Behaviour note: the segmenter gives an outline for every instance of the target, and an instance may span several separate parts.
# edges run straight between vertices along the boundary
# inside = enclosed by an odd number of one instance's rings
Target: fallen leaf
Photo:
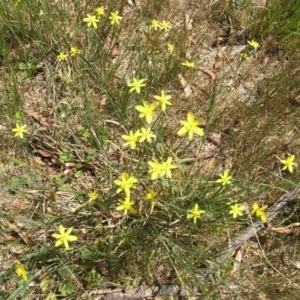
[[[293,263],[297,269],[300,269],[300,261],[297,261],[293,262]]]
[[[239,268],[242,261],[243,254],[241,248],[235,252],[234,257],[234,263],[232,271],[232,273],[236,272]]]
[[[193,20],[191,18],[187,13],[185,16],[185,28],[190,31],[191,30],[193,29],[193,25],[192,24]]]
[[[17,238],[11,235],[4,232],[2,232],[1,235],[4,239],[6,241],[12,242],[16,240]]]
[[[204,69],[202,69],[200,70],[210,76],[213,81],[215,79],[215,75],[212,71]]]
[[[39,148],[35,145],[34,145],[32,141],[30,141],[28,142],[33,151],[33,153],[36,153],[45,158],[51,158],[53,155],[54,154],[49,151]]]
[[[297,223],[293,223],[285,227],[271,227],[271,230],[279,233],[289,234],[292,233],[292,229],[289,228],[298,227],[300,226],[300,222],[295,222]]]
[[[178,76],[181,84],[184,90],[185,96],[188,97],[192,94],[192,90],[189,85],[188,85],[186,81],[180,73]]]
[[[26,111],[24,112],[29,116],[33,118],[37,121],[42,125],[46,127],[53,128],[54,122],[48,118],[43,114],[33,109],[24,110]]]

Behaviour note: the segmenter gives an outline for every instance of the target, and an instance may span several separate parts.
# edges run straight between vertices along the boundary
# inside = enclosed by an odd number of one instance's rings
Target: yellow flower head
[[[14,138],[15,137],[19,136],[22,140],[24,136],[24,132],[25,133],[29,132],[25,129],[26,127],[26,125],[21,126],[18,124],[16,124],[16,127],[12,129],[12,132],[15,132]]]
[[[16,260],[14,263],[15,263],[15,267],[16,273],[19,277],[23,277],[24,281],[27,281],[28,279],[28,271],[26,269],[25,265]]]
[[[151,188],[145,196],[144,199],[148,201],[149,201],[150,205],[150,214],[152,214],[154,206],[155,199],[157,198],[157,193],[152,189]]]
[[[293,171],[293,167],[298,165],[294,162],[295,156],[296,155],[291,155],[285,160],[280,160],[280,162],[285,166],[281,169],[284,170],[288,169],[291,174]]]
[[[55,247],[59,247],[63,243],[67,251],[68,250],[70,249],[69,244],[69,242],[73,241],[77,241],[77,236],[71,235],[70,236],[71,231],[72,233],[73,227],[70,227],[66,232],[64,226],[60,225],[59,226],[59,234],[52,234],[52,237],[58,240],[55,243]]]
[[[159,27],[160,30],[164,30],[166,31],[171,28],[170,22],[163,20],[164,21],[160,22]]]
[[[241,53],[240,54],[240,55],[243,60],[248,59],[249,59],[249,57],[247,53],[243,52]]]
[[[266,205],[262,207],[258,207],[260,206],[256,203],[253,204],[253,209],[251,213],[251,215],[255,214],[257,216],[255,217],[261,218],[262,221],[265,222],[267,221],[268,217],[265,213],[264,210],[266,210],[268,206]]]
[[[136,91],[139,95],[140,94],[141,88],[142,86],[143,88],[146,84],[144,82],[146,79],[137,80],[135,77],[133,80],[133,82],[127,84],[128,87],[130,87],[129,93],[134,92],[132,91]]]
[[[71,47],[71,56],[79,55],[81,52],[78,48],[77,46],[73,46],[75,47]]]
[[[171,157],[167,157],[169,158],[164,162],[162,164],[162,169],[167,178],[172,178],[171,170],[174,169],[178,168],[179,167],[173,164],[172,163],[172,159]]]
[[[141,128],[140,131],[141,131],[140,136],[139,142],[141,143],[145,141],[148,141],[146,142],[150,143],[152,142],[151,138],[156,139],[156,135],[151,132],[151,128],[149,127],[149,128],[145,129],[147,128]]]
[[[194,133],[200,136],[204,136],[204,132],[202,128],[198,127],[198,126],[202,124],[203,120],[201,119],[195,120],[193,112],[189,111],[187,115],[187,121],[182,120],[178,121],[184,126],[176,133],[180,136],[184,135],[184,134],[188,133],[188,136],[189,140],[192,140],[194,135]]]
[[[195,63],[194,62],[190,62],[187,60],[183,63],[182,64],[182,65],[187,67],[190,68],[194,68],[195,67]]]
[[[149,172],[151,175],[151,179],[154,180],[160,177],[165,175],[165,171],[163,165],[156,159],[152,160],[154,161],[148,161],[148,165],[150,166]]]
[[[120,19],[121,20],[124,18],[119,15],[119,11],[117,11],[113,13],[112,12],[109,18],[110,21],[111,19],[111,25],[118,24],[120,23]]]
[[[170,54],[173,54],[174,50],[174,45],[169,43],[165,44],[167,45],[167,48]]]
[[[161,96],[156,95],[155,97],[154,95],[154,99],[157,100],[157,104],[161,105],[162,111],[165,112],[166,108],[167,105],[171,105],[170,106],[173,104],[169,101],[171,98],[171,96],[169,95],[165,95],[165,93],[163,89],[161,92]]]
[[[195,204],[193,208],[188,211],[188,213],[187,218],[189,219],[193,219],[193,222],[196,223],[197,221],[197,219],[201,219],[203,213],[205,213],[205,210],[201,210],[198,208],[198,204]]]
[[[245,206],[238,204],[237,204],[230,206],[231,210],[229,212],[229,214],[232,214],[234,219],[238,216],[242,216],[243,214],[243,212],[241,212],[245,210]]]
[[[224,187],[227,183],[228,185],[232,184],[231,181],[231,179],[234,177],[229,175],[229,171],[227,170],[225,170],[223,174],[220,174],[220,176],[221,178],[215,181],[218,183],[222,183]]]
[[[83,22],[87,23],[87,25],[88,27],[93,26],[95,28],[97,28],[98,25],[97,24],[100,20],[98,19],[96,15],[93,15],[87,14],[87,17],[83,19]]]
[[[135,189],[136,188],[135,184],[139,181],[132,175],[130,175],[126,173],[122,173],[121,178],[121,180],[118,179],[113,182],[119,187],[116,192],[117,193],[119,193],[123,191],[123,189],[126,195],[128,199],[129,197],[130,199],[130,189],[133,188]]]
[[[60,52],[58,56],[57,54],[57,59],[59,62],[63,61],[67,61],[68,56],[69,55],[63,52]]]
[[[247,41],[249,45],[253,47],[255,50],[260,47],[259,43],[253,40],[251,41]]]
[[[157,196],[157,193],[152,189],[150,189],[147,194],[146,194],[144,199],[148,201],[153,202]]]
[[[102,6],[101,7],[97,7],[95,10],[96,16],[99,17],[106,15],[105,14],[106,7]]]
[[[119,206],[118,205],[116,209],[117,211],[121,211],[123,210],[124,212],[125,217],[128,213],[128,211],[134,214],[136,213],[136,210],[132,207],[135,203],[134,201],[130,201],[130,198],[128,197],[126,197],[125,200],[119,200],[120,205]]]
[[[130,129],[129,135],[122,135],[122,139],[125,140],[125,144],[124,142],[123,147],[124,147],[131,146],[129,147],[133,150],[136,149],[138,143],[141,135],[140,130],[138,130],[135,132],[134,132],[131,130]]]
[[[88,202],[95,201],[99,196],[100,195],[96,192],[98,191],[92,191],[88,193],[89,198]]]
[[[160,24],[159,21],[155,20],[152,20],[151,22],[150,29],[158,30],[160,28]]]
[[[149,105],[149,104],[147,101],[143,100],[143,106],[139,105],[135,106],[135,109],[140,112],[139,118],[145,118],[147,123],[150,124],[154,118],[152,117],[156,115],[156,111],[157,105],[155,102]]]

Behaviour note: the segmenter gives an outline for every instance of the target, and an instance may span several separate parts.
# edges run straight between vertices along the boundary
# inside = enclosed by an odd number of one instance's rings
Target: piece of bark
[[[163,297],[169,296],[178,297],[188,297],[189,295],[186,290],[176,285],[164,285],[160,286],[140,286],[135,288],[125,289],[118,289],[114,290],[104,289],[95,290],[88,294],[91,296],[100,296],[96,299],[115,300],[131,300],[144,298]]]

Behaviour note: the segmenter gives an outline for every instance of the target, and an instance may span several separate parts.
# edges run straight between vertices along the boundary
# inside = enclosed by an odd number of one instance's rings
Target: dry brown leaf
[[[107,101],[107,97],[106,96],[102,98],[99,102],[99,110],[101,113],[104,109],[106,105]]]
[[[201,71],[210,76],[213,81],[215,79],[215,75],[212,71],[205,69],[201,69]]]
[[[184,90],[185,96],[188,97],[192,94],[192,90],[189,85],[188,85],[186,81],[180,73],[178,76],[181,84]]]
[[[297,261],[293,262],[293,263],[297,269],[300,269],[300,261]]]
[[[25,210],[30,208],[32,204],[31,202],[23,200],[24,199],[17,199],[11,203],[10,206],[11,210]]]
[[[12,242],[16,240],[17,239],[13,236],[4,232],[2,232],[1,235],[4,239],[6,241]]]
[[[240,249],[235,252],[234,257],[234,263],[232,271],[232,273],[236,272],[239,268],[242,261],[243,256],[243,252],[240,247]]]
[[[18,234],[21,239],[22,237],[22,239],[26,244],[30,244],[30,240],[26,237],[20,228],[14,224],[6,220],[5,221],[5,225],[12,231]]]
[[[292,233],[293,230],[291,228],[295,227],[299,227],[300,226],[300,222],[295,222],[297,223],[293,223],[285,227],[272,227],[271,230],[279,233],[289,234]]]
[[[193,29],[193,25],[192,24],[193,20],[191,18],[187,13],[185,16],[185,26],[186,30],[190,31],[191,30]]]
[[[34,145],[32,141],[29,141],[29,144],[33,151],[33,153],[37,153],[38,154],[42,157],[47,158],[51,158],[53,155],[53,153],[47,150],[46,150],[39,148],[35,145]]]
[[[25,112],[26,114],[34,119],[42,125],[46,127],[53,128],[54,122],[48,118],[43,114],[33,109],[27,109],[29,110],[25,110]]]
[[[118,43],[113,40],[111,36],[108,36],[104,44],[104,49],[107,53],[111,54],[112,57],[115,57],[119,55],[119,47]]]

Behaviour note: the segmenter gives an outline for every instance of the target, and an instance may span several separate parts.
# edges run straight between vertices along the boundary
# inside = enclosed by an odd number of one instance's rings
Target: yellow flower
[[[150,29],[158,30],[160,28],[160,24],[159,21],[155,20],[152,20],[151,22]]]
[[[88,27],[93,26],[95,28],[97,28],[98,25],[96,24],[100,21],[99,20],[96,16],[97,15],[93,15],[87,14],[87,17],[83,19],[83,22],[86,22]]]
[[[195,63],[194,62],[190,62],[187,60],[183,63],[182,64],[182,65],[187,67],[190,68],[194,68],[195,67]]]
[[[249,57],[247,53],[240,53],[241,58],[244,59],[249,59]]]
[[[131,92],[135,91],[139,94],[141,90],[141,87],[143,87],[147,84],[144,83],[145,79],[138,80],[135,78],[134,77],[133,82],[127,84],[127,86],[131,88],[129,91],[130,94]]]
[[[170,22],[168,22],[164,20],[159,24],[159,28],[160,30],[164,30],[166,31],[171,28]]]
[[[241,211],[245,210],[245,206],[238,204],[237,204],[230,206],[231,210],[230,210],[229,214],[232,214],[234,219],[238,216],[242,216],[243,214],[243,212]]]
[[[155,109],[156,111],[157,105],[155,102],[149,105],[147,101],[143,100],[143,106],[139,105],[135,106],[135,109],[140,112],[139,118],[143,118],[145,117],[147,123],[149,124],[152,122],[153,118],[156,114]]]
[[[281,169],[284,170],[288,169],[291,174],[293,171],[293,166],[297,166],[298,165],[294,162],[295,156],[296,155],[291,155],[285,160],[280,160],[280,162],[285,166]]]
[[[57,54],[57,59],[59,62],[64,61],[66,61],[68,57],[68,54],[64,53],[65,52],[60,52],[58,56]]]
[[[60,225],[59,226],[59,234],[52,234],[52,237],[58,240],[55,243],[55,247],[59,247],[63,243],[67,251],[68,250],[70,249],[69,245],[69,241],[77,241],[77,236],[71,235],[70,236],[71,231],[72,233],[73,227],[70,227],[65,233],[65,229],[64,226]]]
[[[77,46],[73,46],[75,47],[71,47],[71,56],[79,55],[81,52],[78,48]]]
[[[105,10],[107,9],[103,6],[99,7],[98,6],[95,10],[96,16],[99,17],[106,15],[105,14]]]
[[[163,165],[156,159],[152,160],[154,161],[148,161],[148,165],[152,168],[149,169],[149,173],[151,174],[151,179],[154,180],[161,176],[162,176],[166,173],[165,172],[163,168]]]
[[[28,271],[26,269],[25,265],[16,260],[14,263],[15,263],[15,267],[16,273],[19,277],[23,277],[24,281],[27,281],[28,279]]]
[[[119,187],[116,192],[117,193],[119,193],[123,191],[123,189],[126,195],[128,199],[129,197],[130,199],[130,189],[133,188],[135,189],[136,188],[135,184],[139,181],[132,175],[128,175],[127,173],[122,173],[121,178],[121,180],[118,179],[113,181]]]
[[[117,11],[113,13],[112,12],[109,18],[110,21],[111,19],[111,25],[118,24],[119,24],[121,19],[123,19],[123,17],[119,16],[119,11]]]
[[[220,174],[220,176],[221,178],[215,181],[218,183],[222,183],[224,187],[227,183],[228,185],[232,184],[231,181],[231,179],[234,177],[229,175],[229,171],[227,170],[225,170],[223,174]]]
[[[161,96],[154,96],[154,100],[155,99],[157,100],[157,104],[160,104],[162,108],[162,110],[164,113],[166,109],[166,105],[171,105],[173,104],[169,101],[171,98],[171,96],[169,95],[165,95],[165,93],[163,89],[161,92]]]
[[[25,129],[26,127],[26,125],[21,126],[18,124],[16,124],[16,128],[14,128],[13,127],[12,132],[15,132],[14,138],[15,137],[19,136],[22,140],[24,136],[24,132],[25,133],[29,132]]]
[[[255,214],[259,219],[260,217],[262,221],[265,222],[267,221],[268,217],[265,213],[264,210],[266,210],[268,206],[266,205],[262,207],[258,207],[260,206],[256,203],[253,204],[253,209],[250,215],[251,215]]]
[[[264,212],[260,217],[262,221],[262,222],[266,223],[268,219],[268,217]]]
[[[88,202],[90,202],[95,200],[99,197],[99,193],[98,195],[97,191],[92,191],[88,193],[89,198]]]
[[[135,212],[136,214],[136,210],[132,207],[135,203],[134,201],[130,201],[130,198],[128,197],[126,197],[125,200],[119,200],[120,204],[116,209],[118,211],[124,210],[124,215],[126,216],[128,213],[128,211],[134,214]]]
[[[123,145],[123,147],[124,147],[131,146],[129,147],[133,150],[136,149],[138,143],[141,135],[140,131],[138,129],[134,134],[132,130],[130,130],[129,135],[122,135],[122,139],[126,141]]]
[[[157,197],[157,193],[152,189],[151,188],[145,196],[144,199],[148,201],[149,201],[150,205],[150,214],[152,214],[154,206],[154,201]]]
[[[197,219],[201,219],[202,214],[205,213],[205,210],[201,210],[198,208],[198,204],[196,204],[195,203],[194,208],[190,209],[188,212],[187,218],[189,219],[193,219],[193,222],[196,223],[197,221]]]
[[[174,49],[174,45],[169,43],[165,44],[167,45],[167,48],[170,54],[173,54]]]
[[[203,121],[202,119],[195,120],[194,118],[194,114],[190,111],[187,115],[187,121],[182,120],[178,121],[184,126],[176,133],[180,136],[184,135],[184,134],[188,133],[188,136],[189,140],[192,140],[194,135],[194,133],[199,135],[200,136],[204,136],[204,132],[203,129],[198,127],[198,125],[201,125]]]
[[[171,157],[167,157],[169,158],[164,162],[162,164],[162,169],[165,176],[166,174],[166,177],[170,178],[172,177],[171,170],[174,169],[178,168],[178,166],[172,164],[172,159]]]
[[[151,138],[156,139],[156,135],[155,135],[151,132],[151,128],[141,128],[141,130],[139,142],[141,143],[145,141],[149,142],[150,143],[152,142]]]
[[[247,41],[249,45],[253,47],[255,50],[259,47],[260,47],[259,43],[253,40],[251,41]]]

